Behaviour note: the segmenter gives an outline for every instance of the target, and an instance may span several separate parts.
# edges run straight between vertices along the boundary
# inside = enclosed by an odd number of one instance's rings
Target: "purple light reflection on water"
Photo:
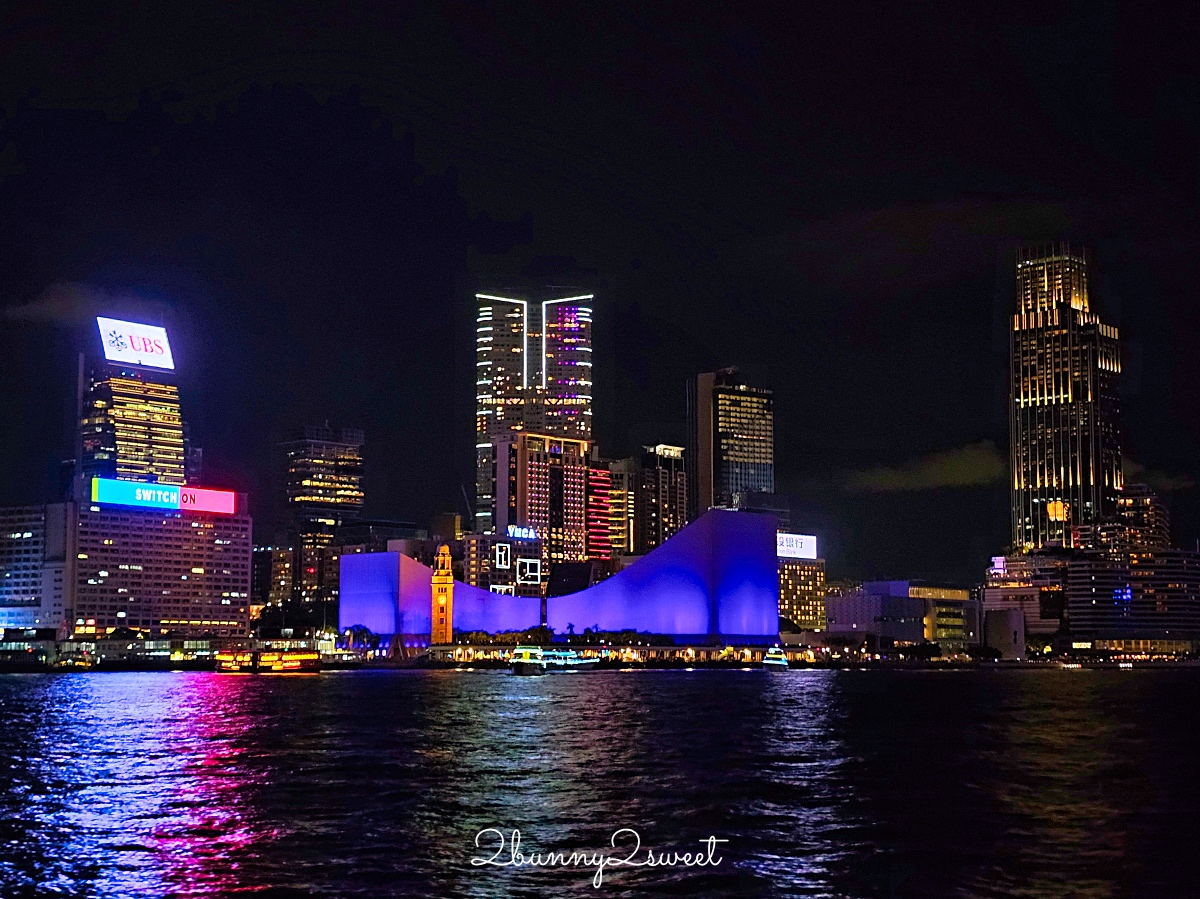
[[[268,678],[191,674],[0,675],[0,896],[434,896],[444,899],[487,897],[703,896],[707,899],[873,896],[1069,896],[1182,896],[1195,894],[1190,835],[1200,829],[1200,786],[1190,729],[1179,726],[1179,711],[1200,703],[1200,686],[1191,670],[978,670],[608,671],[524,679],[499,671],[365,671]],[[482,870],[469,864],[477,831],[492,826],[521,827],[529,850],[602,848],[616,827],[635,826],[650,847],[685,847],[710,834],[728,838],[726,864],[707,872],[672,869],[615,872],[597,892],[587,871]]]
[[[238,761],[238,749],[255,723],[249,698],[255,687],[250,679],[199,673],[97,673],[37,677],[36,689],[4,693],[3,711],[8,723],[4,744],[9,761],[0,790],[5,821],[7,851],[0,853],[0,883],[20,892],[116,896],[211,895],[237,882],[232,853],[245,854],[253,844],[272,835],[258,833],[245,809],[252,800],[254,779]]]

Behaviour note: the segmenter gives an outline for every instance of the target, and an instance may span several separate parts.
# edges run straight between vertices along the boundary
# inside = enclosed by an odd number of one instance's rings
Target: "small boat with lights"
[[[764,656],[762,663],[763,668],[769,670],[789,670],[789,664],[785,652],[781,649],[776,647],[768,650]]]
[[[541,675],[547,672],[547,664],[542,648],[537,646],[517,646],[512,652],[510,663],[513,674],[524,676]]]
[[[562,650],[551,649],[543,651],[543,657],[548,671],[582,671],[596,668],[599,664],[599,658],[583,658],[574,650]]]
[[[309,674],[321,672],[321,656],[319,652],[307,650],[251,650],[222,652],[216,653],[217,669],[221,673],[260,674]]]

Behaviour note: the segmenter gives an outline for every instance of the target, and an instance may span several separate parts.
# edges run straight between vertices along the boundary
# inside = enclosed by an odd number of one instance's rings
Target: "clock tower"
[[[453,593],[454,585],[451,556],[449,546],[444,544],[438,548],[432,582],[432,612],[431,645],[447,645],[453,643]]]

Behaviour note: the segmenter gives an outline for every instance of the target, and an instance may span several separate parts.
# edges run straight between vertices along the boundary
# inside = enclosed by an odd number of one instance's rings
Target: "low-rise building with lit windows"
[[[1178,549],[1156,548],[1104,554],[1080,553],[1069,565],[1065,581],[1067,610],[1072,643],[1093,643],[1092,648],[1115,650],[1182,651],[1176,644],[1200,640],[1200,554]]]
[[[282,606],[285,601],[291,599],[293,587],[294,552],[292,547],[254,547],[253,554],[251,598],[252,602],[252,618],[257,618],[262,609],[267,606]]]
[[[1025,618],[1025,635],[1045,640],[1063,629],[1066,611],[1065,582],[1068,568],[1074,555],[1071,550],[1060,547],[1044,547],[1025,554],[994,557],[987,573],[983,594],[983,611],[1020,610]]]
[[[828,633],[873,638],[878,646],[929,643],[937,643],[944,655],[962,651],[969,644],[980,642],[978,620],[969,590],[949,587],[924,585],[906,581],[878,581],[864,583],[861,590],[839,596],[826,596],[826,606]]]
[[[70,530],[68,524],[69,503],[0,509],[0,629],[57,629],[63,624],[66,606]]]

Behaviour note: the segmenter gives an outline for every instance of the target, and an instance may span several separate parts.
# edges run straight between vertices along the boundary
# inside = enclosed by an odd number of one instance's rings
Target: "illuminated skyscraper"
[[[803,631],[823,631],[826,627],[826,601],[825,561],[817,556],[817,537],[780,530],[776,537],[779,584],[779,615]]]
[[[1117,328],[1103,323],[1089,305],[1087,263],[1084,253],[1064,243],[1019,252],[1016,267],[1017,306],[1011,333],[1011,389],[1010,432],[1013,548],[1020,551],[1038,548],[1049,542],[1070,543],[1073,529],[1115,515],[1122,484],[1118,387],[1120,365]]]
[[[97,492],[93,481],[92,501],[75,504],[73,573],[68,617],[76,639],[105,634],[121,627],[156,635],[168,633],[241,637],[249,633],[252,568],[252,523],[245,494],[195,488],[153,490],[154,499],[144,500],[122,488],[135,488],[115,480],[106,484],[117,493]],[[162,502],[164,497],[177,505]]]
[[[325,427],[306,427],[302,438],[281,444],[285,455],[287,503],[293,520],[295,560],[293,581],[297,598],[310,602],[322,598],[324,549],[333,543],[335,529],[345,521],[359,517],[364,501],[362,448],[365,436],[361,430],[344,429],[339,432]]]
[[[614,555],[620,556],[634,554],[634,523],[636,490],[640,468],[635,458],[614,460],[609,463],[610,475],[610,540]]]
[[[174,381],[174,361],[164,328],[105,318],[97,319],[104,359],[86,368],[81,357],[78,394],[80,418],[78,474],[85,479],[101,477],[179,485],[185,484],[184,424],[181,418],[178,389]]]
[[[645,447],[637,477],[634,499],[633,554],[644,555],[655,549],[684,527],[687,522],[687,478],[684,467],[684,451],[682,447],[661,444]]]
[[[507,533],[509,526],[533,529],[533,535],[541,539],[544,567],[559,562],[577,562],[587,560],[587,487],[589,468],[589,445],[587,441],[523,431],[510,431],[494,438],[497,476],[496,491],[496,528],[499,533]]]
[[[825,561],[821,559],[808,559],[779,557],[779,613],[782,618],[786,618],[802,631],[824,631],[826,626],[825,587]]]
[[[687,449],[688,466],[689,516],[694,519],[711,507],[736,507],[741,496],[750,493],[774,493],[773,393],[770,389],[748,386],[733,367],[699,375],[688,384],[689,443]]]
[[[534,293],[477,294],[476,365],[476,532],[491,532],[496,524],[493,439],[517,427],[541,434],[590,440],[592,431],[592,295],[572,290],[549,289]]]
[[[613,552],[611,525],[612,514],[611,509],[612,477],[608,462],[592,460],[589,465],[587,476],[586,503],[587,536],[586,547],[587,558],[594,561],[607,561],[612,558]]]

